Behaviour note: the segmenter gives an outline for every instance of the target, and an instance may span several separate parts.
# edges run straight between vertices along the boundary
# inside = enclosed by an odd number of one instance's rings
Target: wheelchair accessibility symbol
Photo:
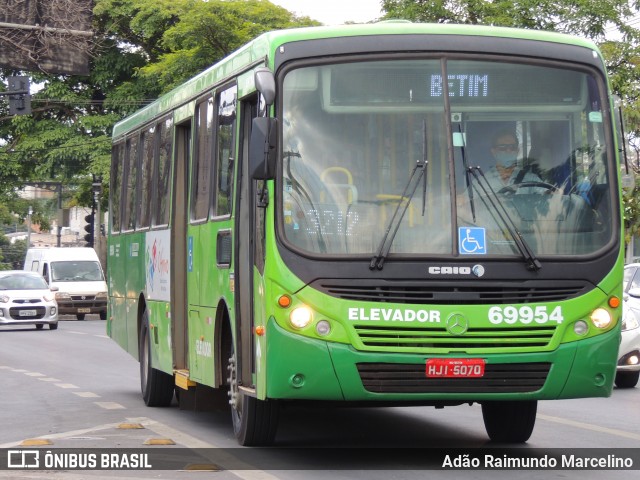
[[[487,253],[486,248],[486,233],[484,228],[476,227],[459,227],[459,250],[460,254],[479,254],[483,255]]]

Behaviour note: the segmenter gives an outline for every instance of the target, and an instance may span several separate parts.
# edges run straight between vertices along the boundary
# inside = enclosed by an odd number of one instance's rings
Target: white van
[[[96,253],[94,249],[89,247],[51,247],[49,248],[31,248],[27,250],[24,266],[24,270],[39,272],[45,279],[50,287],[59,287],[56,296],[60,315],[70,314],[76,315],[78,320],[84,320],[86,314],[99,314],[101,319],[106,319],[107,309],[107,288],[103,271]]]

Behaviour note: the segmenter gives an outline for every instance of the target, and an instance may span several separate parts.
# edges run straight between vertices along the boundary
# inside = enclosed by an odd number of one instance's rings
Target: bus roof
[[[114,127],[112,138],[116,139],[131,129],[160,116],[174,108],[190,101],[196,96],[204,93],[214,85],[246,69],[251,65],[273,57],[275,50],[284,44],[305,40],[343,37],[385,35],[414,35],[418,34],[497,37],[530,40],[579,46],[594,50],[601,56],[597,46],[590,40],[562,33],[505,27],[453,24],[414,23],[403,20],[388,20],[369,24],[356,24],[295,28],[265,32],[226,57],[135,113],[117,123]]]

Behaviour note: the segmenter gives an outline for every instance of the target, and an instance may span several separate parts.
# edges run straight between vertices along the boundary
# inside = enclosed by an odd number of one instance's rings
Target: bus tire
[[[524,401],[491,401],[482,403],[482,410],[483,418],[486,430],[489,437],[493,442],[506,443],[524,443],[529,439],[533,431],[535,425],[537,409],[537,401],[533,400],[528,400]]]
[[[229,376],[229,397],[234,433],[239,444],[243,446],[264,446],[272,444],[275,438],[277,428],[279,407],[277,401],[271,400],[261,400],[243,393],[238,387],[238,382],[235,353],[232,351],[228,366]]]
[[[145,308],[140,329],[139,345],[141,390],[143,399],[146,405],[150,407],[165,407],[170,405],[174,394],[174,381],[173,376],[154,368],[151,363],[151,350],[148,312]]]
[[[77,314],[76,316],[78,321],[84,321],[85,319],[85,314]]]

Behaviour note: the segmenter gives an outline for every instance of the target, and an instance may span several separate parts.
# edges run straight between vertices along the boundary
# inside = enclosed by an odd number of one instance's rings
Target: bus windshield
[[[387,59],[292,67],[284,75],[282,94],[282,163],[280,189],[280,226],[287,246],[310,255],[374,256],[397,209],[404,211],[388,253],[416,256],[439,255],[521,256],[520,236],[533,256],[588,255],[610,244],[615,228],[610,182],[617,182],[605,115],[610,115],[603,80],[593,71],[581,67],[555,63],[533,64],[472,58]],[[413,195],[406,194],[406,187],[416,165],[426,162],[424,177]]]

